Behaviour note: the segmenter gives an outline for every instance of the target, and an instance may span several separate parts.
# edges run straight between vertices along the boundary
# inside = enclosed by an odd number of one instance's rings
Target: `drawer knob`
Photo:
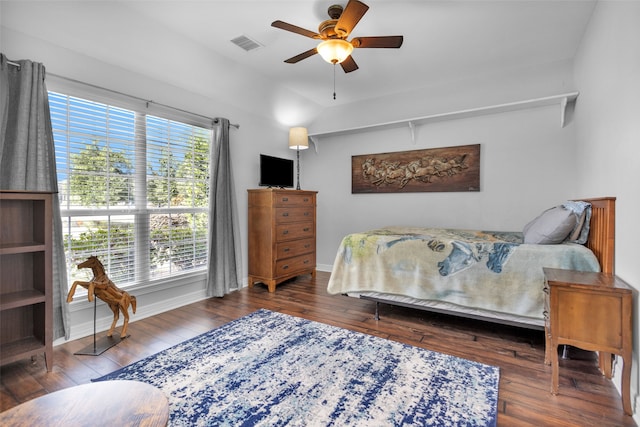
[[[289,252],[290,250],[291,249],[287,247],[286,249],[285,247],[283,251],[285,252]]]
[[[302,230],[306,232],[307,232],[311,229],[307,227]]]
[[[283,197],[282,200],[284,202],[288,201],[288,197]]]
[[[287,212],[285,212],[281,215],[284,217],[288,217],[289,215],[289,213]]]
[[[289,231],[288,230],[284,230],[283,233],[285,235],[289,233]]]
[[[289,266],[288,265],[284,265],[282,268],[284,269],[282,270],[285,270],[289,268]]]
[[[302,263],[307,264],[309,263],[309,260],[303,260],[305,261]]]

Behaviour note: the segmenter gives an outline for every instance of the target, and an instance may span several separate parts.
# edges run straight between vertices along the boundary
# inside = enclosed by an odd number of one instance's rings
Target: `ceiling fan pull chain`
[[[334,61],[333,66],[333,89],[334,89],[333,94],[333,98],[335,101],[336,97],[336,88],[335,90],[336,84],[336,64]]]

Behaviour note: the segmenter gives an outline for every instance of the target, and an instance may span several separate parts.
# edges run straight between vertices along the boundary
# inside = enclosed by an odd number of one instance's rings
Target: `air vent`
[[[231,40],[231,42],[248,52],[249,51],[257,49],[263,46],[254,40],[244,35],[240,36],[235,38]]]

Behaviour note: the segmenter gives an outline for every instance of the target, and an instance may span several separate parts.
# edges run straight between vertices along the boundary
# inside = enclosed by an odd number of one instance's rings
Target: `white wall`
[[[371,99],[363,102],[337,106],[323,110],[319,117],[308,126],[311,133],[318,133],[419,117],[517,101],[568,92],[575,90],[573,80],[571,60],[539,64],[535,67],[510,69],[504,70],[498,74],[476,74],[469,78],[426,84],[409,92]]]
[[[318,190],[318,268],[330,270],[341,238],[347,233],[393,224],[479,228],[494,230],[519,230],[543,210],[574,197],[593,197],[602,195],[590,191],[584,194],[576,194],[575,167],[575,126],[571,119],[563,129],[560,125],[560,105],[541,107],[464,119],[430,123],[416,127],[414,145],[408,126],[336,136],[318,136],[317,154],[313,148],[301,153],[303,188]],[[554,63],[531,70],[508,71],[499,76],[481,76],[454,84],[417,91],[400,99],[390,98],[329,110],[310,126],[311,133],[345,129],[466,109],[494,105],[574,91],[571,63]],[[351,194],[351,156],[358,155],[463,145],[481,144],[481,192]]]
[[[163,81],[124,68],[116,64],[102,62],[39,38],[15,31],[3,26],[0,30],[1,50],[9,59],[30,59],[45,64],[48,75],[47,84],[48,90],[59,90],[69,83],[65,79],[71,79],[167,105],[210,117],[226,117],[233,123],[240,123],[240,129],[230,128],[231,150],[239,218],[243,259],[243,278],[247,276],[247,189],[258,187],[259,152],[295,159],[295,152],[287,148],[288,128],[267,119],[236,107],[229,99],[218,97],[208,89],[208,80],[201,81],[203,92],[192,92],[193,80],[188,80],[189,87],[176,85],[177,80]],[[132,317],[132,321],[153,315],[163,311],[201,299],[205,297],[205,276],[201,274],[187,277],[164,289],[136,288],[130,292],[138,298],[138,312]],[[70,305],[71,319],[71,339],[93,334],[93,305],[85,301],[75,301]],[[98,331],[107,330],[113,317],[108,309],[101,307],[98,311]]]
[[[640,264],[635,259],[634,243],[640,239],[640,231],[634,224],[639,209],[638,186],[640,171],[637,143],[640,139],[640,24],[640,2],[600,1],[595,10],[574,64],[566,62],[542,65],[535,69],[505,71],[501,76],[478,76],[474,79],[424,88],[419,91],[326,110],[310,127],[311,132],[322,132],[526,99],[580,90],[574,120],[566,128],[559,128],[559,111],[553,106],[426,125],[417,130],[415,145],[410,142],[409,130],[401,128],[319,139],[317,154],[313,148],[302,152],[302,188],[318,190],[318,267],[329,270],[341,237],[348,232],[391,224],[418,224],[508,230],[518,229],[543,209],[568,198],[617,195],[617,273],[636,288],[640,282]],[[101,62],[90,56],[76,54],[70,45],[55,45],[43,39],[1,26],[0,50],[13,60],[26,58],[45,63],[48,72],[213,117],[222,116],[241,125],[240,130],[231,129],[232,153],[243,249],[243,269],[246,277],[246,189],[257,187],[259,152],[292,158],[296,154],[286,148],[287,129],[255,113],[255,106],[238,107],[237,99],[215,95],[216,58],[193,51],[194,61],[203,63],[205,72],[191,72],[189,79],[175,78],[181,67],[160,58],[157,69],[169,65],[172,76],[143,72],[139,67],[153,58],[136,61],[127,70],[120,61]],[[351,194],[351,155],[481,143],[481,192],[465,193]],[[203,277],[196,277],[177,288],[166,289],[159,293],[140,289],[138,318],[203,297]],[[90,333],[92,306],[86,303],[73,304],[73,337]],[[638,395],[638,338],[634,344],[633,396]],[[101,312],[99,330],[108,327],[110,313]],[[4,21],[11,11],[0,2]],[[172,40],[172,50],[179,51],[178,41]],[[640,327],[636,314],[636,339]],[[30,28],[13,22],[11,27]]]
[[[125,69],[148,79],[217,100],[224,100],[224,104],[283,123],[293,124],[316,114],[320,106],[252,69],[210,50],[204,45],[159,23],[127,2],[101,1],[0,1],[0,23],[3,29],[0,46],[5,54],[11,53],[10,59],[29,59],[43,63],[54,72],[64,69],[66,77],[86,80],[102,70],[85,66],[87,62],[81,58],[96,58],[117,68]],[[70,52],[77,52],[83,55],[58,55],[61,51],[57,49],[50,53],[41,49],[35,57],[30,49],[14,49],[16,40],[22,48],[24,36],[61,46]],[[145,81],[120,79],[118,86],[131,88],[126,93],[145,93]],[[172,100],[188,107],[192,104],[187,96]],[[154,91],[152,100],[165,97],[162,92]],[[73,66],[57,67],[63,61],[70,61]],[[219,107],[220,102],[210,102],[208,109]]]
[[[575,196],[574,161],[574,124],[560,128],[559,106],[549,106],[487,116],[428,124],[418,130],[415,146],[411,141],[408,128],[393,129],[321,139],[317,154],[311,150],[306,151],[302,167],[306,188],[318,190],[318,265],[330,268],[341,239],[346,233],[391,225],[405,225],[518,231],[543,210]],[[351,156],[357,155],[454,146],[480,143],[481,149],[480,182],[481,191],[477,192],[444,192],[351,194]]]
[[[313,148],[302,152],[302,188],[319,190],[318,205],[318,261],[320,269],[330,269],[340,238],[349,231],[394,223],[407,223],[502,229],[518,229],[541,210],[570,196],[571,174],[565,174],[565,167],[572,171],[574,130],[571,124],[562,130],[559,126],[559,111],[550,107],[427,125],[417,129],[416,145],[410,143],[408,128],[333,138],[321,138],[317,155]],[[240,130],[231,129],[232,155],[240,222],[244,277],[247,271],[246,250],[246,189],[257,187],[258,153],[264,153],[292,158],[296,153],[286,148],[287,128],[254,113],[255,106],[238,107],[238,99],[247,96],[245,92],[237,94],[238,98],[216,93],[218,64],[212,53],[189,50],[194,66],[210,72],[197,72],[191,69],[181,78],[176,74],[182,70],[164,58],[148,57],[143,60],[126,56],[105,62],[73,50],[78,40],[59,45],[41,37],[46,21],[17,23],[28,16],[29,3],[12,3],[10,8],[4,6],[1,31],[1,51],[12,59],[28,58],[45,64],[47,72],[212,117],[223,116],[240,125]],[[573,91],[571,63],[559,62],[524,70],[506,70],[501,75],[477,76],[472,79],[427,87],[419,91],[329,110],[312,123],[310,130],[329,130],[515,101]],[[350,195],[350,155],[481,143],[481,191],[473,193],[432,193],[369,195]],[[177,287],[156,292],[140,288],[138,319],[203,296],[203,278],[194,277]],[[92,327],[92,306],[85,302],[72,304],[72,337],[89,333]],[[176,52],[185,41],[172,37],[171,50]],[[109,323],[109,313],[105,311],[99,322],[105,328]],[[66,18],[55,8],[59,19],[73,19],[72,10]],[[112,58],[104,46],[97,53]],[[143,72],[143,66],[154,67],[152,72]],[[50,89],[56,89],[55,79],[51,79]],[[166,40],[169,35],[161,34],[159,40]]]
[[[640,240],[640,228],[638,222],[640,205],[640,2],[624,1],[600,1],[597,5],[576,57],[575,64],[575,79],[581,94],[575,112],[577,141],[578,187],[579,192],[593,191],[599,194],[616,196],[616,274],[636,289],[640,288],[640,267],[637,244]],[[634,346],[633,368],[631,392],[633,400],[638,398],[640,380],[638,376],[640,331],[640,323],[638,319],[638,297],[635,291]],[[620,365],[616,369],[616,385],[620,385]]]

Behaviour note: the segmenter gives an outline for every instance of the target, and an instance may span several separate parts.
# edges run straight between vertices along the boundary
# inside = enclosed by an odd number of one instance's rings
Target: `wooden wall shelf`
[[[415,127],[417,126],[440,121],[460,119],[485,115],[558,104],[560,107],[560,126],[564,127],[566,123],[567,109],[568,105],[575,102],[580,92],[570,92],[561,94],[507,103],[435,114],[407,119],[336,130],[309,134],[310,139],[316,144],[319,137],[351,134],[366,131],[394,128],[406,126],[410,129],[412,141],[415,144]]]

